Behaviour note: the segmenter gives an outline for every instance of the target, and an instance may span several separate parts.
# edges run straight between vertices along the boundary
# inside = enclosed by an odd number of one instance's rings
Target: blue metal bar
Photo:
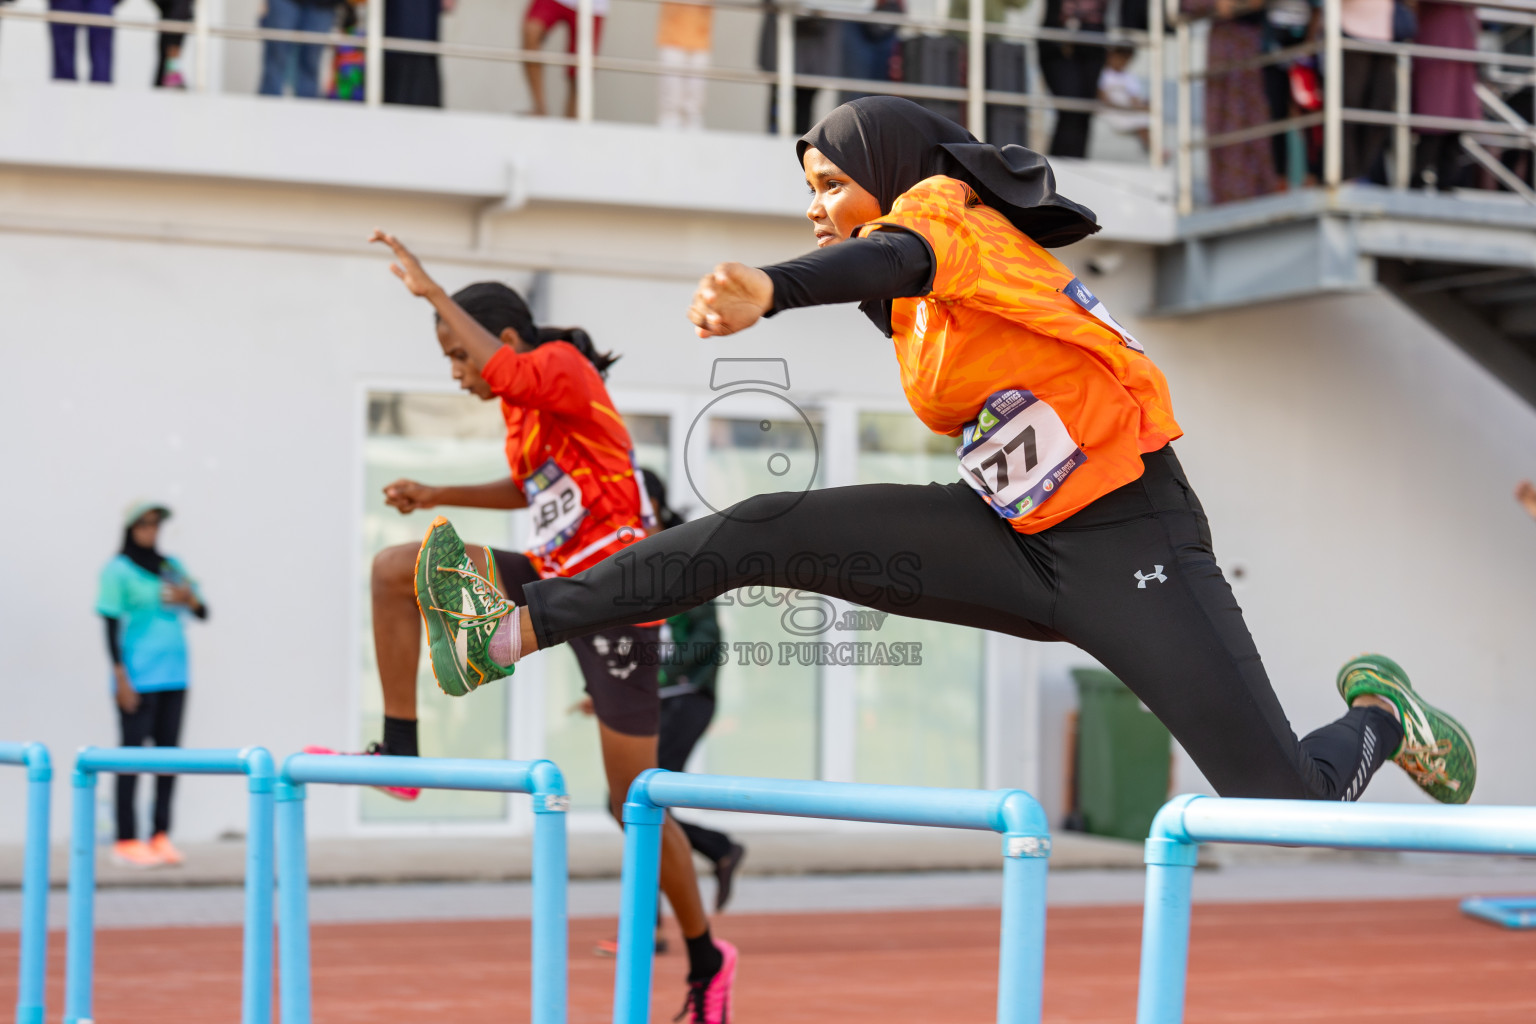
[[[1043,813],[1036,801],[1017,790],[1005,797],[1003,811],[1008,827],[1003,836],[1004,871],[997,1004],[998,1024],[1039,1024],[1042,1012],[1047,870],[1051,845]]]
[[[193,750],[169,747],[104,749],[88,747],[81,750],[76,761],[69,889],[69,929],[67,942],[65,1024],[91,1024],[94,969],[95,821],[96,780],[99,772],[169,774],[242,774],[248,777],[250,817],[247,838],[246,912],[243,959],[242,1024],[271,1024],[272,959],[273,793],[275,776],[272,759],[264,748]]]
[[[551,762],[480,759],[450,759],[365,755],[329,755],[295,754],[284,760],[283,777],[291,782],[414,787],[531,793],[535,791],[532,775],[534,766]]]
[[[534,783],[533,890],[532,939],[532,1024],[563,1024],[566,1018],[567,984],[568,909],[567,814],[569,802],[560,772],[551,761],[533,763],[530,773]]]
[[[1460,908],[1464,913],[1509,929],[1527,929],[1536,928],[1536,897],[1524,896],[1520,897],[1472,897],[1461,901]]]
[[[70,868],[68,880],[68,919],[65,991],[65,1024],[78,1024],[92,1020],[92,987],[94,964],[94,912],[96,837],[95,824],[96,772],[77,770],[73,773],[73,818],[70,843]]]
[[[259,748],[229,749],[186,749],[173,747],[103,748],[86,747],[80,751],[76,763],[76,771],[128,773],[183,774],[247,774],[250,754]]]
[[[567,1014],[567,855],[566,814],[569,804],[561,774],[553,762],[423,758],[368,755],[294,755],[286,759],[279,777],[278,854],[281,923],[279,947],[282,960],[280,978],[283,1024],[305,1024],[309,1021],[311,977],[308,908],[308,883],[304,831],[304,785],[311,783],[409,787],[531,793],[534,798],[532,961],[532,1024],[563,1024]]]
[[[305,784],[279,779],[276,789],[276,850],[278,875],[280,1012],[281,1024],[309,1024],[311,1017],[311,975],[308,904],[309,890],[305,817]]]
[[[990,791],[701,775],[657,771],[640,775],[635,781],[646,780],[644,794],[657,806],[708,809],[996,831],[1008,830],[1003,817],[1005,801],[1017,790]],[[1044,831],[1043,812],[1039,822]]]
[[[1180,1024],[1184,1014],[1193,872],[1200,843],[1214,841],[1277,845],[1467,853],[1536,855],[1536,808],[1342,803],[1314,801],[1241,799],[1186,795],[1172,799],[1155,817],[1146,846],[1147,879],[1137,1024]]]
[[[48,750],[40,744],[0,743],[0,763],[23,765],[27,768],[28,790],[28,808],[22,886],[22,904],[17,1002],[15,1016],[16,1024],[41,1024],[45,1016],[45,991],[47,932],[47,898],[49,886],[50,807],[52,768]]]
[[[1468,853],[1536,855],[1536,808],[1521,807],[1338,803],[1296,800],[1230,799],[1200,796],[1184,803],[1180,821],[1186,842],[1222,841],[1243,843]]]
[[[663,808],[680,807],[997,831],[1004,835],[1004,902],[999,963],[998,1020],[1007,1024],[1037,1024],[1041,1018],[1046,874],[1050,845],[1048,823],[1038,801],[1019,790],[982,791],[683,774],[651,769],[640,774],[632,784],[624,807],[625,845],[613,1024],[644,1024],[649,1020],[651,976]]]
[[[273,836],[275,770],[270,755],[263,748],[252,748],[241,752],[248,776],[249,808],[246,849],[245,908],[242,999],[242,1024],[272,1024],[272,1011],[274,918],[273,914],[274,857]]]
[[[649,1024],[651,981],[654,953],[654,932],[657,910],[661,840],[665,811],[647,799],[645,780],[660,770],[650,770],[637,777],[630,789],[630,798],[623,806],[625,840],[621,881],[621,901],[614,999],[613,1024]]]

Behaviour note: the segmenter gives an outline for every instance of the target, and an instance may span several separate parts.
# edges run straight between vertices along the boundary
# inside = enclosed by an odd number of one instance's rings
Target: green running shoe
[[[513,667],[499,665],[489,656],[490,641],[501,621],[514,610],[514,605],[501,594],[493,582],[480,575],[453,527],[445,517],[437,517],[427,532],[417,556],[415,568],[415,596],[427,628],[431,668],[441,690],[451,696],[461,696],[490,681],[512,675]]]
[[[1393,758],[1429,796],[1442,803],[1462,804],[1468,802],[1475,786],[1477,773],[1475,748],[1467,732],[1457,720],[1425,701],[1413,688],[1404,670],[1392,660],[1380,654],[1362,654],[1344,665],[1337,678],[1338,690],[1348,704],[1361,695],[1376,695],[1390,701],[1399,711],[1405,738]]]

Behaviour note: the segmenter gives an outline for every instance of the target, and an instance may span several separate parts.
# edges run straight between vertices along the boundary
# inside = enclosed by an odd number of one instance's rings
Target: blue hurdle
[[[1462,901],[1460,908],[1466,914],[1506,928],[1518,930],[1536,928],[1536,896],[1515,897],[1471,897]]]
[[[1493,854],[1536,854],[1536,808],[1342,803],[1294,800],[1227,799],[1196,795],[1174,797],[1156,816],[1146,843],[1147,884],[1141,956],[1137,1024],[1181,1024],[1184,1014],[1193,873],[1200,843],[1214,841],[1274,845]]]
[[[47,932],[47,901],[49,882],[50,805],[52,770],[49,752],[41,744],[0,742],[0,764],[22,765],[27,769],[28,789],[28,809],[23,870],[18,991],[15,1024],[42,1024],[45,1014],[45,987]]]
[[[304,802],[307,783],[412,787],[528,793],[534,797],[531,1024],[565,1024],[567,1000],[567,880],[566,813],[569,803],[561,773],[553,762],[421,758],[388,756],[295,754],[285,760],[277,786],[277,838],[280,925],[279,934],[281,1020],[285,1024],[309,1024],[311,1017],[311,974],[308,908],[308,882]]]
[[[213,774],[246,775],[249,795],[246,862],[241,1024],[270,1024],[272,1017],[273,952],[273,795],[275,775],[272,756],[261,746],[241,749],[121,748],[105,749],[86,747],[80,751],[73,776],[73,821],[69,885],[69,922],[66,962],[65,1024],[89,1024],[93,1016],[95,857],[96,853],[96,790],[98,773]]]
[[[1036,1024],[1040,1020],[1049,835],[1045,814],[1035,798],[1020,790],[988,791],[698,775],[651,769],[638,776],[630,788],[623,811],[625,838],[613,1024],[646,1024],[650,1019],[650,986],[654,953],[652,936],[657,910],[661,832],[666,807],[678,807],[996,831],[1003,834],[1004,877],[997,1020],[1002,1024]]]

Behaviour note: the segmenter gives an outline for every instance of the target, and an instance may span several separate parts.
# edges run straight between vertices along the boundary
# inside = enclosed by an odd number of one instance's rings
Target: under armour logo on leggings
[[[1137,589],[1145,589],[1148,581],[1155,580],[1159,582],[1166,582],[1166,577],[1163,573],[1164,565],[1156,564],[1151,574],[1144,574],[1138,570],[1133,574],[1138,581]]]

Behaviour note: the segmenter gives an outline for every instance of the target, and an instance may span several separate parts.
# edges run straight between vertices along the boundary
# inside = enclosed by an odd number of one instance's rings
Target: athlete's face
[[[813,197],[806,214],[813,224],[817,248],[824,247],[847,240],[855,228],[883,215],[878,200],[815,148],[811,146],[804,154],[803,167]]]
[[[456,340],[443,322],[439,321],[436,326],[437,337],[444,354],[449,358],[453,377],[461,389],[469,392],[484,400],[492,399],[494,394],[479,372],[468,359],[468,353],[460,343]],[[503,333],[515,336],[515,332],[509,331]],[[507,341],[505,335],[502,340]]]

